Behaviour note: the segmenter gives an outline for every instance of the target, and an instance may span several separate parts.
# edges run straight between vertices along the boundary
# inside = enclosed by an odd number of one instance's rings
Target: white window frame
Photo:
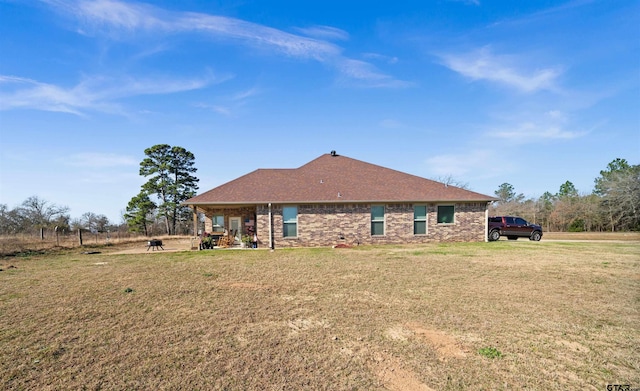
[[[370,235],[373,237],[378,237],[385,236],[386,232],[386,206],[384,205],[377,204],[375,205],[371,205],[370,212]],[[382,220],[373,220],[373,208],[376,207],[382,207]],[[381,222],[382,224],[382,234],[374,234],[373,231],[373,224],[375,223],[379,223]]]
[[[211,221],[212,219],[212,231],[215,232],[224,232],[225,227],[224,224],[224,215],[218,215],[220,214],[216,215],[213,215]],[[222,225],[216,225],[216,217],[222,217]],[[220,230],[216,230],[217,227]]]
[[[299,226],[298,222],[299,218],[299,209],[297,205],[288,205],[282,207],[283,230],[282,235],[283,233],[283,238],[297,238],[299,234]],[[295,222],[287,221],[285,219],[285,213],[284,211],[288,208],[295,208]],[[295,230],[296,234],[294,236],[290,236],[286,235],[287,231],[286,227],[288,224],[292,224],[291,225],[295,224]]]
[[[422,235],[427,235],[428,231],[428,209],[429,211],[428,205],[424,204],[414,204],[413,207],[413,234],[417,236]],[[416,219],[415,214],[415,208],[417,207],[424,207],[425,209],[425,215],[424,219]],[[425,224],[425,232],[423,233],[416,233],[415,224],[417,222],[424,222]]]
[[[436,206],[436,221],[438,225],[450,225],[455,224],[456,218],[456,209],[455,204],[441,204]],[[439,208],[441,207],[452,207],[453,209],[453,217],[451,222],[440,222],[440,215]]]

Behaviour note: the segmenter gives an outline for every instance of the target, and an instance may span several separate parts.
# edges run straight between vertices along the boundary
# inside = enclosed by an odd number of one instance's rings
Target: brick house
[[[244,234],[257,235],[260,247],[300,247],[365,244],[392,244],[449,241],[486,241],[488,206],[495,198],[336,154],[333,150],[298,168],[292,169],[259,169],[194,197],[183,203],[193,209],[195,232],[233,232],[237,242]],[[204,228],[198,218],[198,214],[205,215]]]

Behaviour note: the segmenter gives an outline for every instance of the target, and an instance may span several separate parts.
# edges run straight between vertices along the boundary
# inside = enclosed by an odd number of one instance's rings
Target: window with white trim
[[[437,224],[452,224],[456,221],[454,219],[455,209],[454,205],[437,205]]]
[[[283,237],[297,237],[297,221],[298,213],[297,206],[287,206],[283,208]]]
[[[212,224],[213,232],[223,232],[224,230],[224,215],[214,215],[212,218]]]
[[[427,209],[426,205],[414,205],[414,235],[425,235],[427,232]]]
[[[371,208],[371,236],[379,236],[384,235],[385,213],[385,207],[382,205],[373,205]]]

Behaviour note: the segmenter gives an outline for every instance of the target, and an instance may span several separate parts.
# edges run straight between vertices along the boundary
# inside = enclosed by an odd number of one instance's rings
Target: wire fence
[[[9,255],[24,252],[37,251],[41,251],[54,248],[72,248],[84,246],[118,244],[139,241],[149,239],[145,236],[137,233],[123,232],[92,232],[83,230],[58,232],[53,229],[41,229],[36,232],[24,233],[0,236],[0,255]]]

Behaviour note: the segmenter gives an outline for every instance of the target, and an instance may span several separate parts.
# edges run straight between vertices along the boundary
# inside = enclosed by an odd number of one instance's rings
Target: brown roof
[[[450,201],[471,201],[486,202],[495,200],[495,198],[398,171],[339,155],[325,154],[296,169],[259,169],[238,178],[185,201],[186,205],[199,204],[249,204],[274,203],[325,203],[348,202],[427,202]]]

